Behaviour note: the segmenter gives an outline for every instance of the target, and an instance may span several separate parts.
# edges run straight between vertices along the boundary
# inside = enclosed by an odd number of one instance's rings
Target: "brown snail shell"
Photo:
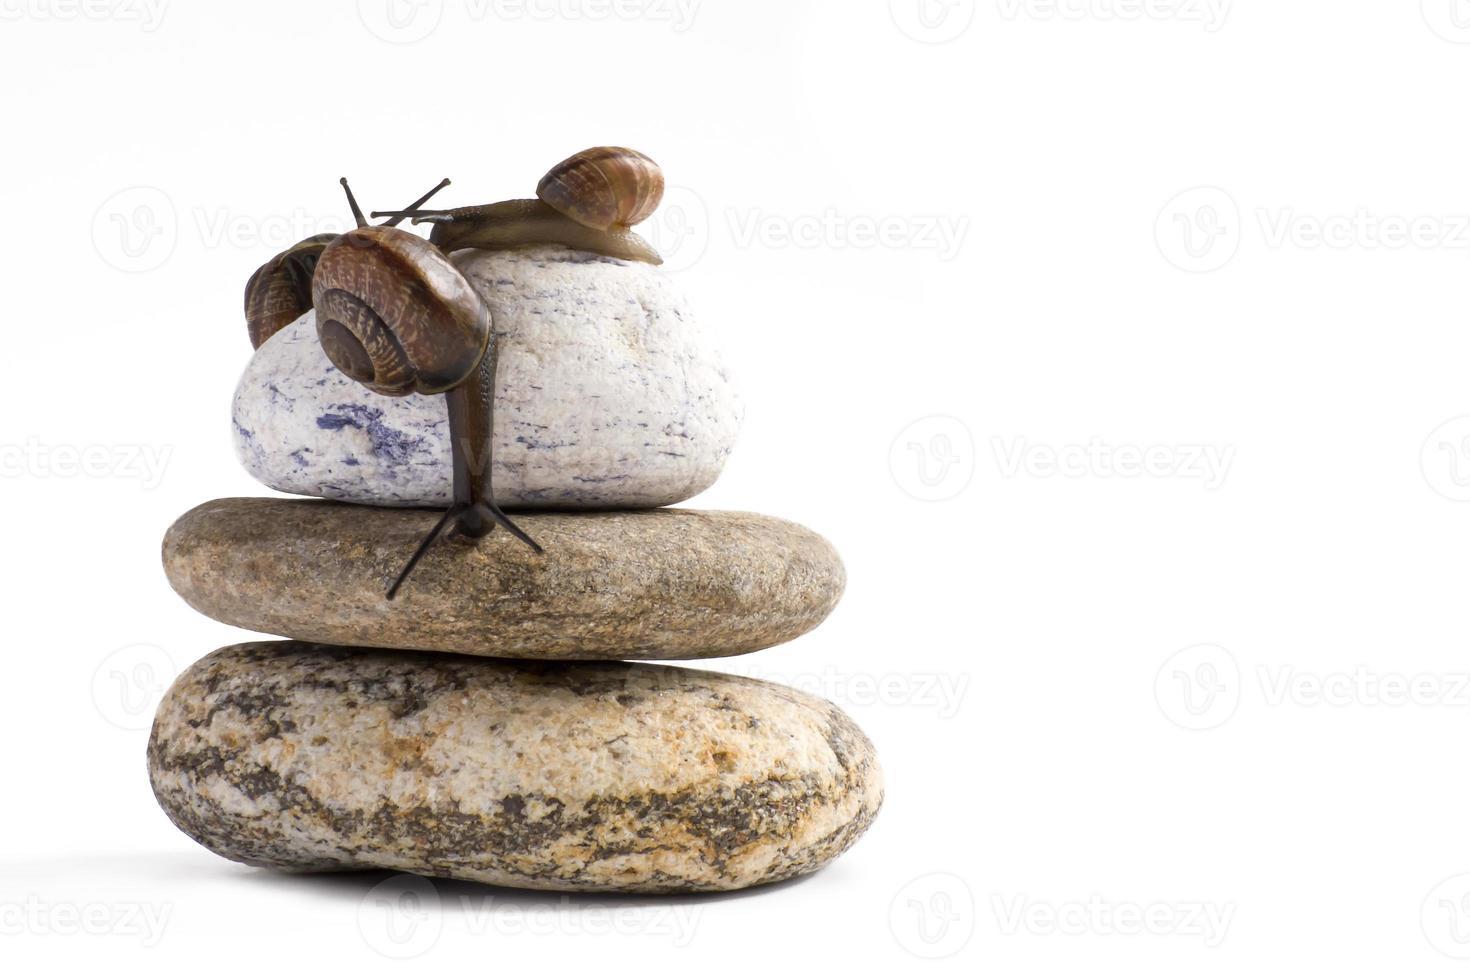
[[[537,186],[537,197],[560,213],[585,226],[602,231],[617,226],[627,227],[643,221],[655,211],[664,195],[664,180],[661,169],[651,158],[635,150],[623,147],[594,147],[575,154],[551,168]]]
[[[258,349],[266,340],[310,310],[312,306],[311,292],[314,270],[322,251],[337,235],[321,234],[301,241],[275,256],[257,270],[248,280],[244,295],[244,310],[252,346]]]
[[[377,393],[394,396],[441,393],[455,388],[472,376],[483,358],[492,333],[489,307],[439,249],[415,234],[381,224],[352,231],[329,243],[318,258],[312,288],[319,338],[328,357],[340,371]]]

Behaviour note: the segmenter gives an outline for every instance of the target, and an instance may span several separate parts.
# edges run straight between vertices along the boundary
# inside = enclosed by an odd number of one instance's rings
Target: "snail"
[[[248,331],[253,347],[257,349],[274,334],[312,309],[311,287],[314,270],[324,249],[339,236],[332,233],[316,235],[299,242],[275,256],[257,270],[247,282],[244,297],[244,307]],[[405,210],[414,211],[450,183],[447,177]],[[349,192],[349,200],[358,228],[368,224]],[[387,221],[388,226],[396,225],[399,219]]]
[[[631,230],[631,226],[648,218],[660,204],[665,184],[660,167],[644,154],[622,147],[595,147],[576,154],[552,167],[537,185],[538,199],[523,199],[445,210],[418,210],[416,206],[397,212],[373,212],[373,216],[433,223],[430,241],[446,253],[462,248],[503,249],[539,244],[557,244],[619,258],[659,265],[663,260],[649,243]]]
[[[310,295],[317,312],[318,337],[330,361],[347,376],[382,395],[445,394],[448,402],[453,474],[453,501],[409,559],[385,594],[391,601],[416,565],[452,521],[451,534],[473,541],[488,534],[498,524],[539,554],[541,547],[504,514],[494,502],[491,477],[492,415],[497,359],[489,306],[435,244],[388,224],[374,226],[363,224],[326,245],[316,260]],[[362,214],[343,180],[355,216]]]

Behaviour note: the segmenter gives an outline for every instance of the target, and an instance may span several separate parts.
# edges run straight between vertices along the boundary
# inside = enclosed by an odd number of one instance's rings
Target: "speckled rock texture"
[[[383,592],[437,517],[437,513],[276,498],[229,498],[202,504],[181,517],[164,536],[163,563],[172,586],[193,608],[217,620],[248,629],[316,642],[537,659],[681,659],[734,655],[773,646],[812,630],[829,614],[843,592],[846,572],[828,541],[797,524],[748,513],[667,509],[627,512],[521,514],[516,521],[546,549],[539,556],[501,530],[474,544],[440,539],[392,602]]]
[[[490,305],[500,353],[494,423],[493,483],[501,506],[612,509],[662,506],[686,500],[714,483],[735,443],[744,410],[722,359],[670,279],[654,267],[554,246],[510,251],[461,250],[452,257]],[[447,505],[452,481],[446,407],[443,396],[386,397],[370,392],[333,368],[317,340],[314,314],[308,314],[269,339],[255,354],[238,385],[233,404],[235,446],[244,467],[259,481],[280,491],[369,504],[426,506]]]
[[[816,871],[851,845],[871,823],[882,801],[882,776],[871,743],[845,714],[828,702],[777,684],[687,668],[636,664],[531,664],[447,655],[341,649],[291,641],[228,646],[195,663],[177,679],[158,709],[148,747],[148,765],[156,798],[178,827],[216,854],[253,865],[301,872],[380,868],[515,887],[584,891],[667,892],[730,890]]]

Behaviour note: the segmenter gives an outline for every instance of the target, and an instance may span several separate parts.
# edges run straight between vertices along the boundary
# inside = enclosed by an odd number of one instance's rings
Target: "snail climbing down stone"
[[[389,225],[367,226],[344,179],[343,184],[361,226],[327,243],[316,262],[311,291],[320,342],[329,359],[344,374],[373,391],[388,396],[445,393],[448,402],[453,475],[453,501],[410,558],[386,593],[390,600],[448,524],[453,535],[472,540],[485,536],[498,524],[539,553],[541,548],[494,504],[491,477],[491,434],[497,360],[489,307],[435,244]]]

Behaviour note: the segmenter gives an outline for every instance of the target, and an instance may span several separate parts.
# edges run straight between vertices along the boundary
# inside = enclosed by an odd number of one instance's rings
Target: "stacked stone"
[[[770,516],[669,508],[714,482],[732,445],[742,410],[718,355],[666,278],[650,266],[549,247],[456,255],[456,262],[492,307],[501,355],[494,446],[496,498],[546,550],[539,556],[501,531],[476,543],[435,546],[392,602],[383,593],[435,516],[410,507],[446,505],[452,478],[443,399],[378,397],[339,374],[320,350],[311,313],[263,343],[243,378],[234,402],[236,445],[249,472],[273,488],[326,499],[238,498],[207,502],[179,518],[164,539],[164,565],[173,588],[198,611],[224,623],[292,639],[228,646],[182,673],[159,707],[147,753],[155,795],[172,820],[199,843],[225,857],[287,872],[382,868],[524,888],[638,892],[721,891],[786,879],[824,866],[866,830],[882,800],[881,774],[870,741],[835,705],[781,685],[702,670],[634,662],[740,655],[788,641],[816,627],[838,602],[845,580],[840,558],[821,536]]]

